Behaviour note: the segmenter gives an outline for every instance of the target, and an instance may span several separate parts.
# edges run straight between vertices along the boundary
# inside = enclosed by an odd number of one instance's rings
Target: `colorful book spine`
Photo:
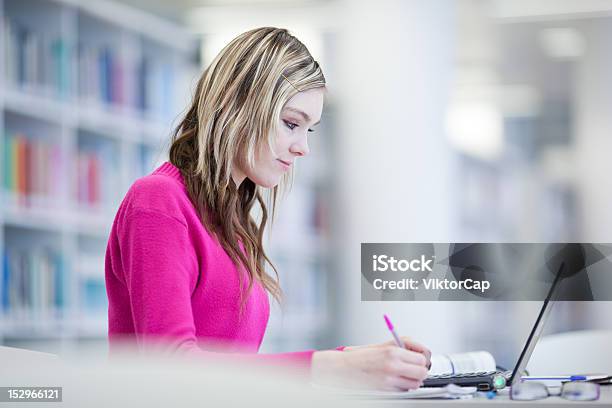
[[[65,99],[69,96],[70,80],[71,74],[70,70],[71,50],[67,43],[61,39],[57,39],[51,43],[52,66],[54,71],[52,75],[50,75],[57,91],[57,96],[61,99]]]
[[[2,310],[7,311],[10,305],[9,300],[9,286],[10,282],[9,277],[9,273],[10,261],[8,252],[4,250],[3,257],[2,282],[2,292],[0,293],[1,297]]]
[[[103,209],[112,204],[117,197],[116,186],[116,181],[118,178],[116,160],[112,147],[99,147],[99,148],[78,152],[76,160],[76,166],[77,170],[76,175],[77,181],[76,200],[82,206],[97,210]]]
[[[48,94],[62,99],[69,95],[71,74],[70,70],[71,48],[62,38],[49,38],[48,33],[43,33],[19,23],[8,17],[3,17],[5,73],[5,77],[8,83],[12,86],[39,93]]]
[[[149,61],[147,57],[143,57],[138,65],[137,71],[138,69],[137,78],[138,78],[136,95],[137,93],[137,101],[136,108],[143,112],[147,110],[148,108],[147,102],[149,97],[147,90],[147,79],[149,75]]]
[[[99,103],[103,105],[126,106],[161,121],[172,119],[175,112],[175,91],[177,84],[177,67],[170,61],[164,59],[165,53],[156,54],[150,51],[138,60],[131,60],[122,56],[118,50],[110,46],[97,46],[81,43],[77,45],[71,44],[61,37],[52,36],[34,26],[27,26],[12,18],[4,16],[2,23],[4,44],[5,78],[10,86],[48,95],[65,101],[71,94],[73,88],[78,88],[78,95],[85,101]],[[75,59],[78,73],[72,72],[71,68]],[[73,82],[73,77],[79,80]]]
[[[65,295],[67,283],[65,265],[60,254],[56,251],[45,248],[29,248],[27,249],[11,249],[5,250],[3,258],[2,292],[0,292],[2,298],[0,303],[5,314],[10,314],[15,311],[33,317],[55,313],[61,313],[67,306]]]
[[[27,160],[26,156],[27,152],[27,142],[26,138],[21,135],[15,135],[16,151],[16,192],[21,196],[25,196],[27,183],[26,180],[28,175],[27,166]]]
[[[33,139],[21,133],[5,133],[4,142],[4,190],[16,194],[20,199],[20,203],[27,205],[32,204],[32,198],[44,199],[47,203],[59,198],[61,178],[61,169],[62,157],[59,145],[43,140]]]
[[[13,168],[12,170],[13,163],[12,138],[9,137],[8,133],[5,132],[4,139],[5,144],[4,149],[4,161],[3,159],[4,167],[3,169],[4,181],[3,183],[6,190],[13,190]]]
[[[89,158],[87,165],[87,173],[88,193],[87,198],[89,203],[94,204],[100,202],[99,179],[101,175],[99,170],[98,159],[95,154],[91,154]]]

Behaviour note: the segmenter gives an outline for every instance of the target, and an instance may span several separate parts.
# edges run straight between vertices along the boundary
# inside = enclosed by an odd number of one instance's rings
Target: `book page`
[[[496,364],[492,355],[486,351],[471,352],[442,355],[433,355],[431,359],[432,364],[429,375],[457,374],[473,372],[492,371],[496,371]]]

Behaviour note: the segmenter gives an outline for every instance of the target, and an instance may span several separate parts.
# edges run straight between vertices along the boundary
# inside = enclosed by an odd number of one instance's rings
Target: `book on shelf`
[[[110,105],[114,105],[118,106],[126,104],[123,92],[123,77],[124,65],[120,57],[117,52],[108,46],[95,47],[82,43],[78,43],[77,50],[79,86],[79,96],[81,100]]]
[[[136,179],[143,176],[147,175],[153,172],[158,166],[162,164],[163,160],[162,156],[159,152],[154,149],[147,146],[141,146],[139,150],[137,159],[132,167],[132,179]]]
[[[45,248],[31,248],[25,249],[5,248],[3,260],[2,295],[2,305],[4,314],[16,314],[31,317],[43,316],[64,310],[67,305],[67,275],[63,257],[59,252]]]
[[[40,204],[47,205],[59,196],[60,192],[62,156],[59,145],[50,143],[45,140],[33,139],[20,132],[11,133],[6,132],[4,140],[4,189],[18,198],[17,205],[27,206]]]
[[[175,85],[175,74],[174,70],[170,64],[157,61],[149,58],[143,59],[145,70],[145,80],[144,85],[141,90],[147,90],[144,100],[144,106],[142,110],[150,115],[158,115],[163,118],[168,119],[172,117],[173,113],[172,105],[174,101],[173,93],[172,91]]]
[[[87,277],[81,279],[81,310],[85,312],[90,316],[99,316],[104,315],[108,306],[108,302],[104,278],[97,278]]]
[[[96,319],[107,307],[102,258],[88,257],[87,250],[103,256],[103,250],[91,249],[89,240],[102,241],[98,233],[100,225],[111,226],[107,216],[122,196],[122,189],[135,179],[151,172],[160,164],[161,141],[150,134],[162,136],[165,130],[157,131],[178,112],[177,95],[178,83],[198,68],[179,48],[149,37],[152,28],[135,29],[82,12],[86,9],[76,4],[52,5],[52,10],[36,1],[20,4],[19,0],[5,2],[0,18],[0,74],[3,70],[4,129],[0,128],[0,188],[5,232],[0,244],[0,313],[9,322],[31,324],[38,316],[40,322],[65,323],[70,327],[75,312],[87,312]],[[108,129],[126,128],[126,139],[107,134]],[[96,124],[115,117],[118,126],[97,128]],[[10,331],[0,327],[0,337]]]
[[[173,90],[176,73],[174,68],[171,64],[159,63],[150,57],[144,56],[137,61],[123,57],[117,50],[107,46],[94,46],[80,42],[77,47],[79,98],[90,103],[120,107],[125,106],[143,114],[156,117],[170,118],[173,113]]]
[[[5,79],[9,86],[22,90],[60,99],[67,99],[72,96],[78,96],[79,100],[96,105],[105,106],[128,107],[147,116],[159,120],[171,119],[174,114],[174,89],[176,84],[177,68],[172,63],[160,60],[151,56],[143,56],[136,61],[123,56],[118,48],[107,45],[92,45],[81,41],[77,44],[71,44],[64,38],[30,28],[16,19],[9,16],[3,16],[3,23]],[[70,68],[75,59],[77,72],[73,73]],[[72,78],[77,78],[73,84]]]
[[[4,142],[4,152],[2,160],[3,172],[2,186],[8,194],[6,201],[18,207],[42,207],[59,203],[63,180],[68,177],[64,163],[62,151],[58,141],[32,137],[21,132],[5,132]],[[81,148],[73,160],[74,172],[73,176],[76,187],[75,200],[82,208],[98,210],[114,204],[117,198],[118,171],[116,146],[106,143],[97,143]],[[134,163],[134,177],[153,170],[154,150],[143,148],[139,152]]]
[[[9,264],[10,262],[8,254],[4,250],[3,255],[2,280],[2,284],[0,286],[2,290],[0,294],[0,304],[3,310],[8,310],[10,304],[9,301]]]
[[[39,92],[62,99],[68,97],[70,90],[70,48],[64,39],[33,30],[6,15],[3,19],[5,77],[7,82],[14,87]]]
[[[115,155],[115,149],[111,146],[106,146],[102,145],[92,149],[85,149],[78,152],[76,156],[76,172],[75,176],[76,180],[76,199],[80,206],[88,210],[103,210],[116,202],[117,194],[118,175]]]

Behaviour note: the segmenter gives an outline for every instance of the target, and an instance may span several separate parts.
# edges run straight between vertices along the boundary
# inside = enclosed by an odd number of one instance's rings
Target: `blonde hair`
[[[250,292],[255,278],[279,303],[282,295],[277,270],[263,250],[263,236],[268,217],[268,208],[262,197],[262,188],[247,178],[237,188],[231,177],[231,170],[235,159],[244,160],[254,167],[255,152],[265,142],[273,150],[273,139],[284,104],[298,92],[325,86],[325,79],[320,67],[303,44],[285,29],[264,27],[243,33],[231,41],[202,73],[190,108],[174,132],[170,149],[170,162],[180,169],[192,201],[204,225],[217,239],[239,270],[242,265],[250,278],[246,294]],[[269,193],[273,220],[278,193],[291,184],[293,176],[289,171]],[[261,219],[258,226],[250,214],[256,200],[261,208]],[[246,298],[243,294],[243,278],[240,272],[241,308]],[[275,277],[265,273],[265,262],[272,267]],[[244,254],[239,247],[238,240],[243,244]]]

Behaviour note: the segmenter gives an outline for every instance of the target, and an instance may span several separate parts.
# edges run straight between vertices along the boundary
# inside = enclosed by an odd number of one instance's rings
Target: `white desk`
[[[507,395],[499,395],[492,399],[488,399],[484,396],[470,399],[448,400],[361,400],[354,406],[367,407],[388,407],[411,406],[433,408],[447,408],[454,405],[464,408],[473,406],[478,407],[485,407],[489,406],[497,408],[508,407],[512,408],[537,406],[541,405],[547,407],[561,407],[565,408],[570,407],[582,408],[595,406],[599,407],[603,406],[612,407],[612,385],[606,385],[601,387],[601,395],[599,400],[595,401],[573,401],[567,400],[557,397],[551,397],[542,400],[525,402],[510,400]]]

